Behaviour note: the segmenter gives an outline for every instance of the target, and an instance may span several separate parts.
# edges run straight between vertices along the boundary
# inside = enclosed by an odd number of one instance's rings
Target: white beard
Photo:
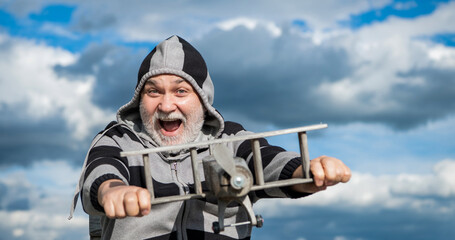
[[[204,122],[204,109],[202,105],[203,104],[197,105],[191,113],[186,116],[180,112],[164,113],[158,110],[152,115],[149,114],[143,106],[142,101],[140,101],[139,108],[142,121],[146,131],[152,139],[156,143],[160,146],[167,146],[172,145],[189,143],[194,141],[198,136],[203,126]],[[170,120],[173,119],[179,119],[184,128],[182,134],[175,136],[164,136],[160,131],[161,127],[159,121],[162,120]],[[183,150],[175,150],[177,151],[172,151],[172,153],[178,153]]]

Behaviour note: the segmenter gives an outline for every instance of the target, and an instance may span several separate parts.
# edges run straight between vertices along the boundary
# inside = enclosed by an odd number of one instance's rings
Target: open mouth
[[[171,120],[159,120],[160,125],[162,129],[163,129],[167,132],[172,132],[177,131],[182,123],[183,122],[179,119],[173,119]]]

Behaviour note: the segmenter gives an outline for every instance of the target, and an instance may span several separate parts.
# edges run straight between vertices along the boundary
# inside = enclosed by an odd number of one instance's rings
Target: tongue
[[[162,121],[161,124],[164,129],[169,132],[171,132],[176,131],[179,127],[181,122],[180,120],[177,120],[173,121]]]

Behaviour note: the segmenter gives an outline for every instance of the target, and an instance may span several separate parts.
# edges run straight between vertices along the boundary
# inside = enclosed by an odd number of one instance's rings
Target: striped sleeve
[[[128,184],[130,178],[127,159],[120,157],[121,149],[110,135],[104,135],[90,150],[85,168],[84,181],[81,196],[83,208],[89,214],[103,214],[104,212],[103,208],[99,205],[97,195],[99,186],[105,181],[111,179],[119,179]]]

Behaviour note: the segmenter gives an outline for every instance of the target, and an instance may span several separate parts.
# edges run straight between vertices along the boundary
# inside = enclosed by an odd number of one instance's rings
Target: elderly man
[[[101,215],[102,239],[249,239],[251,234],[251,226],[247,225],[228,228],[218,235],[211,231],[212,222],[217,221],[217,204],[213,199],[197,199],[154,205],[150,205],[150,195],[145,188],[144,169],[140,156],[121,157],[120,152],[207,140],[249,134],[241,125],[233,122],[226,122],[213,106],[214,88],[204,60],[197,50],[179,36],[173,36],[159,44],[148,55],[140,66],[136,88],[132,100],[118,110],[117,121],[110,124],[94,140],[88,154],[81,179],[81,197],[84,209],[89,215]],[[154,190],[157,197],[186,194],[194,192],[193,180],[189,153],[184,151],[150,154]],[[259,198],[302,197],[317,192],[337,183],[350,181],[350,169],[339,160],[331,157],[321,156],[311,161],[310,170],[314,177],[314,183],[250,192],[249,196],[255,203]],[[299,177],[303,176],[298,154],[268,144],[267,140],[261,140],[261,149],[265,182]],[[230,204],[225,210],[225,224],[247,221],[248,216],[245,210],[237,205]],[[231,143],[227,145],[234,155],[250,163],[252,152],[249,141]],[[197,155],[202,158],[209,154],[208,148],[200,148]],[[253,169],[253,163],[248,166]]]

